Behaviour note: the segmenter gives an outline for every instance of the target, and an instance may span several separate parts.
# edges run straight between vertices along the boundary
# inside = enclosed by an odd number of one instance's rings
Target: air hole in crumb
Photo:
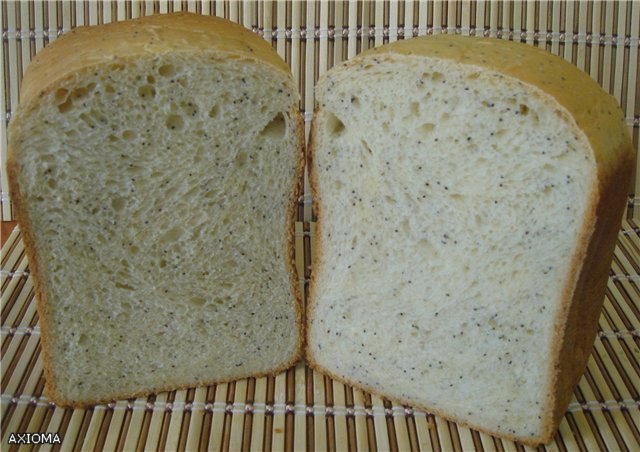
[[[55,100],[56,102],[60,102],[66,100],[68,94],[68,90],[63,88],[61,88],[57,90],[55,94]]]
[[[96,85],[94,82],[90,83],[84,87],[79,87],[75,89],[74,90],[72,94],[73,98],[76,99],[80,99],[87,96],[88,95],[93,91]]]
[[[55,189],[57,187],[57,183],[55,179],[51,178],[47,180],[47,184],[50,188]]]
[[[88,339],[86,335],[80,332],[78,340],[78,345],[83,346],[87,344]]]
[[[360,103],[359,99],[355,96],[351,96],[350,101],[353,106],[357,108],[360,106]]]
[[[170,229],[160,236],[158,240],[161,243],[168,243],[177,241],[182,235],[184,231],[179,225]]]
[[[282,113],[278,113],[265,127],[260,133],[264,137],[276,139],[282,138],[285,134],[286,129],[284,117]]]
[[[525,104],[520,104],[519,109],[519,110],[521,114],[526,116],[529,112],[529,107]]]
[[[188,299],[189,304],[190,304],[194,306],[202,306],[206,303],[206,299],[203,297],[192,297]]]
[[[115,211],[121,211],[124,207],[126,203],[126,202],[125,198],[121,197],[114,197],[111,202],[112,206]]]
[[[122,134],[122,138],[129,141],[134,139],[136,137],[136,133],[134,131],[130,130],[124,130]]]
[[[131,254],[135,255],[138,254],[139,250],[139,247],[134,245],[132,245],[129,247]]]
[[[147,82],[151,84],[155,83],[155,79],[152,75],[148,75],[147,78]]]
[[[73,104],[71,98],[72,97],[68,97],[65,102],[62,103],[58,105],[58,108],[61,113],[65,113],[69,111],[73,108]]]
[[[327,113],[326,127],[330,135],[334,136],[338,136],[342,134],[345,129],[345,125],[341,120],[331,113]]]
[[[159,267],[161,268],[165,268],[167,264],[167,261],[165,259],[161,259],[159,262]]]
[[[161,76],[165,76],[166,77],[171,76],[175,74],[175,69],[173,65],[171,64],[165,64],[160,67],[158,71]]]
[[[363,139],[362,138],[361,143],[362,145],[368,153],[372,155],[373,153],[368,143]]]
[[[433,72],[431,75],[431,79],[434,81],[441,81],[443,78],[443,74],[439,72]]]
[[[132,291],[135,290],[134,287],[127,284],[117,282],[115,285],[116,288]]]
[[[218,116],[220,109],[218,105],[213,105],[209,111],[208,116],[212,118]]]
[[[137,165],[130,164],[130,165],[126,167],[126,171],[133,174],[139,174],[143,172],[144,171],[144,167]]]
[[[433,246],[429,240],[425,238],[418,240],[417,246],[420,253],[425,254],[435,254],[434,252],[435,250]]]
[[[428,136],[435,128],[435,124],[431,123],[425,123],[420,126],[418,130],[420,134],[424,137]]]
[[[150,99],[156,96],[156,91],[154,87],[150,85],[144,85],[138,88],[138,92],[139,96],[145,99]]]
[[[179,130],[183,129],[184,125],[184,121],[182,117],[183,116],[173,114],[169,115],[166,121],[166,125],[168,129],[173,130]]]
[[[245,165],[247,159],[247,155],[246,152],[242,151],[240,153],[239,151],[235,158],[235,163],[236,167],[241,167]]]
[[[417,116],[419,115],[419,103],[414,101],[415,102],[411,102],[410,107],[410,111],[412,115]]]
[[[390,204],[396,204],[396,199],[389,195],[384,195],[385,201]]]

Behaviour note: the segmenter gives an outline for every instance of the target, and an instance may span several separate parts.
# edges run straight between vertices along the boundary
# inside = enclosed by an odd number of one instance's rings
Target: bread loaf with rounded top
[[[21,225],[37,293],[48,396],[60,405],[79,406],[159,391],[279,372],[300,359],[302,340],[301,301],[293,264],[293,224],[303,167],[303,124],[297,107],[298,93],[288,66],[263,39],[240,26],[221,19],[185,13],[176,13],[75,29],[48,45],[28,67],[22,85],[20,105],[10,124],[8,166],[11,190]]]
[[[314,367],[339,379],[404,404],[419,407],[480,430],[533,445],[551,440],[591,351],[633,163],[633,153],[624,118],[614,98],[603,91],[589,76],[555,55],[520,43],[442,35],[400,41],[365,52],[325,73],[316,87],[317,104],[309,153],[311,182],[318,222],[308,314],[307,358]]]

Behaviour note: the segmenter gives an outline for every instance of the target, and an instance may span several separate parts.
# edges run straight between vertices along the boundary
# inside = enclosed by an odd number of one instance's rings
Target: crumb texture
[[[30,219],[46,302],[52,372],[58,394],[70,403],[109,399],[140,391],[230,379],[273,370],[293,360],[301,339],[294,325],[297,318],[294,293],[290,283],[287,242],[294,184],[299,158],[297,121],[290,116],[298,100],[288,75],[251,60],[238,60],[210,51],[155,54],[96,65],[46,91],[36,109],[19,116],[20,127],[13,135],[15,166],[24,209]]]
[[[589,143],[567,114],[550,98],[537,89],[496,72],[443,59],[395,55],[364,57],[346,70],[336,70],[319,83],[313,168],[317,177],[321,257],[314,267],[316,282],[309,336],[310,355],[323,367],[344,378],[394,398],[408,400],[485,429],[525,438],[536,438],[540,434],[545,400],[549,394],[549,357],[554,337],[553,327],[565,285],[574,282],[576,269],[570,269],[596,182],[596,165]]]

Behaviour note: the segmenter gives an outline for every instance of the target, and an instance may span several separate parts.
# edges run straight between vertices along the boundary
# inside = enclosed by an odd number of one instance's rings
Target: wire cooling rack
[[[44,450],[60,447],[64,450],[348,450],[523,450],[529,448],[460,426],[430,414],[400,406],[337,382],[310,369],[302,363],[274,377],[246,379],[231,383],[170,392],[83,409],[61,409],[50,403],[43,391],[44,386],[38,318],[35,308],[34,291],[20,231],[16,227],[2,249],[1,364],[1,412],[2,448],[8,447],[12,433],[37,432],[57,434],[61,445],[43,445]],[[609,277],[604,308],[599,323],[599,332],[590,360],[553,442],[538,450],[640,450],[640,223],[632,219],[623,223]],[[296,226],[296,251],[299,274],[308,276],[314,223],[298,222]],[[304,287],[307,281],[303,278],[299,283]]]

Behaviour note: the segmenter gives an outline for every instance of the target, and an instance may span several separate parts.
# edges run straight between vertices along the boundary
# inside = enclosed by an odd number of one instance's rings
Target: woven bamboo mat
[[[270,450],[524,450],[519,445],[463,428],[434,416],[392,404],[319,375],[301,364],[274,378],[249,379],[228,384],[160,394],[144,399],[122,401],[86,410],[63,410],[50,405],[43,391],[38,322],[32,284],[20,234],[16,228],[2,249],[1,363],[0,449],[5,450],[11,432],[50,432],[60,434],[62,450]],[[182,10],[220,16],[242,24],[267,40],[290,65],[301,94],[300,107],[309,126],[314,103],[313,87],[319,76],[334,65],[370,47],[422,35],[451,33],[519,40],[560,55],[591,75],[604,89],[616,97],[623,110],[637,151],[640,140],[640,2],[636,1],[423,1],[236,1],[222,0],[184,1],[82,1],[0,1],[0,22],[2,26],[2,57],[0,61],[0,104],[4,105],[5,120],[0,121],[0,219],[12,220],[13,213],[4,175],[7,125],[18,104],[21,76],[34,54],[60,35],[77,26],[111,22],[151,14]],[[554,442],[542,450],[640,450],[640,222],[631,219],[623,224],[612,268],[598,338],[591,358]],[[314,231],[309,198],[300,204],[296,233],[297,265],[305,287],[312,250],[310,238]],[[629,218],[640,205],[640,159],[636,165],[635,184],[630,188]]]
[[[43,369],[40,353],[40,334],[35,306],[33,285],[19,229],[15,229],[2,249],[1,363],[2,371],[1,418],[2,448],[6,448],[11,432],[50,432],[59,434],[62,450],[345,450],[523,450],[523,446],[458,426],[430,414],[397,405],[334,381],[309,369],[302,363],[275,377],[242,380],[232,383],[166,393],[79,410],[61,409],[50,403],[44,393]],[[599,334],[588,366],[553,442],[539,450],[640,450],[640,221],[627,220],[620,231],[599,326]],[[302,275],[310,260],[313,224],[298,222],[296,226],[297,265]]]

